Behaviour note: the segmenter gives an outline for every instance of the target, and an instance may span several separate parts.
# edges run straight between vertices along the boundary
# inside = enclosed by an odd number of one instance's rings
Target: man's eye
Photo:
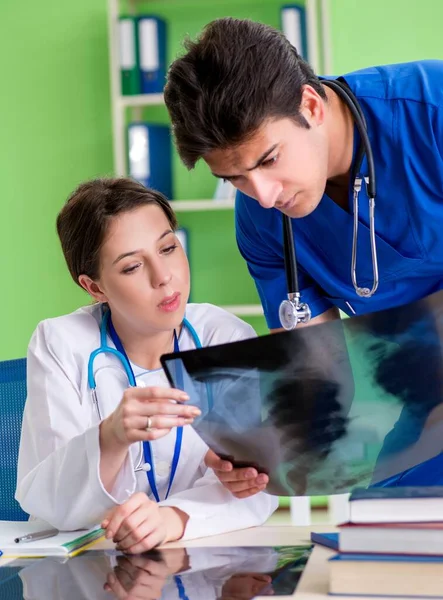
[[[277,161],[278,159],[278,155],[274,156],[274,157],[266,159],[261,165],[266,167],[274,165]]]
[[[162,253],[165,254],[171,254],[178,246],[177,244],[173,244],[173,245],[167,247],[162,250]]]

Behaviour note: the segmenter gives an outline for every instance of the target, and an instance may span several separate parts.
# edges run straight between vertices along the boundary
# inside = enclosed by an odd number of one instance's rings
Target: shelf
[[[263,316],[263,309],[261,305],[257,304],[258,305],[229,305],[221,306],[221,308],[238,316]]]
[[[164,98],[162,93],[157,93],[155,94],[147,94],[128,96],[119,96],[118,101],[121,107],[140,107],[154,105],[164,105]]]
[[[226,200],[172,200],[170,203],[175,213],[176,212],[190,212],[203,211],[226,210],[234,209],[235,201],[227,198]]]

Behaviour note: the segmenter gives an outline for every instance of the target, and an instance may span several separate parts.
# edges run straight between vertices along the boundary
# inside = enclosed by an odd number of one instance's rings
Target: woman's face
[[[100,255],[100,279],[95,282],[101,293],[95,296],[98,300],[108,302],[112,312],[120,320],[137,329],[139,333],[149,334],[178,327],[183,320],[190,289],[190,277],[188,260],[162,209],[158,205],[149,204],[118,215],[112,219]]]

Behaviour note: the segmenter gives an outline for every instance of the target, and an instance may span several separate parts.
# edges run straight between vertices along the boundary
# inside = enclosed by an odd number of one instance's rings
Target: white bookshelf
[[[252,304],[250,305],[229,305],[221,306],[221,308],[238,316],[263,316],[263,309],[261,305],[257,304]]]
[[[232,210],[234,207],[234,200],[226,199],[228,200],[173,200],[171,204],[175,212],[188,212],[209,211]]]
[[[123,110],[128,107],[140,107],[160,105],[164,104],[164,96],[160,92],[155,94],[145,94],[129,96],[120,96],[117,98],[117,102],[120,106],[120,109]]]

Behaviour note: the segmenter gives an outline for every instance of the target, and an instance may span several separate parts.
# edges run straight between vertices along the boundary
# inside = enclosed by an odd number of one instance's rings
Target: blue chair
[[[17,465],[22,418],[26,396],[26,358],[0,362],[0,520],[26,521],[30,516],[22,510],[14,497],[16,485]]]

